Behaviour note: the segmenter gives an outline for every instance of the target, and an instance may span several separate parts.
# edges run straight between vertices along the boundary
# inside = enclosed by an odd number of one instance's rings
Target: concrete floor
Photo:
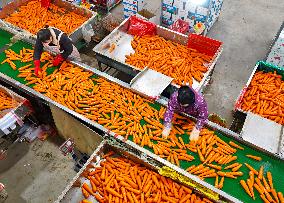
[[[229,124],[232,120],[231,109],[233,109],[234,103],[240,91],[248,79],[253,67],[257,60],[261,60],[266,54],[272,41],[284,18],[284,4],[283,0],[241,0],[237,1],[231,0],[225,0],[221,16],[209,33],[209,37],[220,40],[224,42],[224,51],[219,61],[216,66],[213,76],[213,82],[210,87],[206,90],[205,94],[209,107],[210,113],[217,113],[226,119]],[[65,157],[59,152],[58,147],[62,142],[56,138],[49,138],[46,142],[36,141],[29,145],[24,143],[15,145],[9,152],[6,161],[0,161],[0,182],[5,183],[9,196],[7,202],[19,203],[32,202],[53,202],[63,190],[68,182],[74,177],[73,162],[69,157]],[[152,12],[157,13],[161,0],[147,1],[146,8]],[[118,5],[112,12],[118,16],[122,17],[122,5]]]
[[[234,104],[240,92],[246,83],[255,65],[256,61],[261,60],[265,57],[274,38],[284,19],[284,0],[250,0],[252,1],[242,0],[237,1],[231,0],[225,0],[221,14],[218,20],[213,27],[208,36],[221,41],[224,42],[224,49],[222,55],[217,64],[213,76],[213,83],[207,90],[205,94],[206,100],[208,103],[210,113],[215,112],[225,118],[228,124],[232,122],[232,115],[231,111],[234,107]]]
[[[39,140],[36,141],[31,144],[23,143],[18,143],[9,149],[7,159],[0,161],[0,181],[5,185],[8,195],[7,203],[41,203],[54,202],[74,176],[76,174],[73,168],[74,164],[71,158],[63,156],[58,148],[64,141],[55,136],[43,142]]]

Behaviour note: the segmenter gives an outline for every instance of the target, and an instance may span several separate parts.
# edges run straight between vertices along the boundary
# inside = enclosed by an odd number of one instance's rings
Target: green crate
[[[267,73],[268,72],[272,72],[276,71],[277,74],[282,76],[282,80],[284,80],[284,68],[279,67],[269,63],[263,61],[259,61],[256,65],[257,66],[257,70],[259,71],[263,71]]]

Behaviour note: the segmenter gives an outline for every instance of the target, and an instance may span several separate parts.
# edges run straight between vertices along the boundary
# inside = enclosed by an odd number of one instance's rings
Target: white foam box
[[[138,7],[139,10],[142,10],[145,4],[145,1],[143,0],[123,0],[123,4],[127,4],[132,5]]]
[[[170,19],[172,15],[172,14],[166,11],[162,11],[162,17],[164,17],[168,19]]]
[[[167,5],[171,5],[177,0],[163,0],[162,3],[169,4]]]
[[[124,9],[123,12],[123,13],[125,17],[129,17],[136,14],[137,12],[136,11]]]
[[[173,21],[171,17],[169,18],[163,16],[162,19],[162,23],[168,26],[172,25],[173,23]]]
[[[172,5],[173,5],[173,6],[178,8],[180,5],[181,3],[182,5],[182,0],[174,0],[173,4],[169,4]]]
[[[172,15],[172,19],[174,23],[176,21],[181,18],[180,17],[179,15]]]
[[[207,16],[209,10],[207,8],[198,6],[196,12],[197,14]]]
[[[186,10],[189,12],[195,13],[195,12],[197,8],[197,6],[191,3],[187,3],[186,6]]]
[[[135,11],[138,12],[138,7],[136,5],[124,3],[123,6],[125,10]]]
[[[241,135],[243,139],[272,153],[278,153],[278,148],[280,144],[281,132],[282,126],[279,124],[255,114],[249,112],[247,115],[242,131]]]

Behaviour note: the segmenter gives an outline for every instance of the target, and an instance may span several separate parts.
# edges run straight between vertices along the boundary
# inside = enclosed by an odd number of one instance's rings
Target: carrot
[[[91,202],[85,199],[80,202],[82,203],[91,203]]]
[[[262,160],[262,158],[257,156],[249,155],[245,155],[248,157],[255,160],[260,161]]]
[[[271,196],[265,189],[264,192],[264,193],[269,202],[273,202],[273,198]]]
[[[245,149],[232,141],[229,141],[229,143],[230,145],[239,149],[243,150]]]
[[[90,181],[93,193],[94,191],[94,194],[97,190],[96,184],[91,180]]]
[[[201,162],[204,162],[205,160],[198,146],[197,149],[197,150],[199,158]]]
[[[106,201],[97,194],[94,195],[95,198],[97,198],[95,199],[99,201],[99,203],[104,203]]]
[[[224,169],[228,169],[236,167],[240,165],[239,163],[234,163],[230,165],[225,167]]]
[[[81,187],[82,192],[84,196],[86,199],[90,197],[90,195],[87,190],[83,187]]]
[[[131,194],[132,193],[127,192],[126,195],[127,193],[127,197],[130,203],[134,203],[134,200]]]
[[[133,194],[135,193],[131,193],[132,197],[134,201],[134,203],[139,203],[135,195]]]
[[[108,187],[106,187],[106,191],[115,196],[121,198],[123,198],[122,195],[121,195],[113,189],[112,189]]]
[[[281,203],[284,202],[284,200],[282,192],[278,192],[277,194],[278,194],[279,199]]]
[[[240,183],[246,192],[249,196],[253,197],[253,196],[250,191],[245,181],[243,180],[241,180]]]
[[[267,174],[268,181],[271,189],[275,188],[273,186],[273,181],[271,172],[268,171]]]
[[[275,189],[272,189],[271,192],[273,196],[277,203],[279,203],[279,199],[277,193]]]
[[[267,200],[264,194],[261,194],[260,196],[262,200],[266,203],[270,203],[271,202]]]
[[[253,184],[250,179],[247,179],[247,183],[248,187],[253,199],[255,200],[254,189],[253,188]]]
[[[157,186],[159,188],[160,188],[160,184],[156,176],[157,175],[152,175],[152,179]]]
[[[191,172],[191,170],[195,168],[197,166],[193,165],[189,167],[186,169],[186,171]]]
[[[221,179],[217,188],[222,189],[224,184],[224,175]]]
[[[242,164],[239,164],[239,165],[233,168],[232,169],[233,172],[237,171],[241,168]]]
[[[246,163],[244,163],[250,170],[251,171],[255,174],[258,175],[258,171],[253,168],[253,167]]]
[[[261,194],[265,193],[264,192],[264,191],[258,184],[254,183],[254,189],[255,187],[257,191]]]
[[[221,170],[222,168],[222,166],[215,165],[211,164],[206,164],[212,168],[216,169],[217,170]]]
[[[127,202],[127,195],[126,191],[124,187],[121,187],[121,189],[123,197],[124,202]]]
[[[191,196],[191,194],[188,194],[184,196],[180,201],[180,203],[183,203],[189,200]]]
[[[220,176],[226,176],[227,177],[236,179],[236,177],[232,174],[228,172],[225,172],[219,171],[216,173]]]
[[[215,181],[215,185],[214,183],[215,187],[218,187],[219,183],[218,185],[218,180],[219,176],[216,176]]]
[[[147,182],[143,188],[142,192],[143,191],[145,193],[148,191],[152,183],[152,180],[151,180]]]
[[[173,203],[177,203],[179,201],[174,198],[167,196],[164,194],[162,194],[162,199],[169,202]]]
[[[90,194],[92,195],[96,194],[91,190],[93,189],[90,189],[88,185],[85,183],[84,183],[82,187]]]

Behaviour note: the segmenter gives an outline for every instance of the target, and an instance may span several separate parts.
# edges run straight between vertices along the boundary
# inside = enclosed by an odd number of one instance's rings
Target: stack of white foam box
[[[144,8],[145,2],[144,0],[123,0],[124,13],[124,17],[127,18],[133,15],[135,15]]]
[[[168,27],[173,24],[176,20],[180,19],[184,20],[189,23],[190,27],[192,28],[196,23],[200,22],[205,24],[205,26],[209,25],[209,26],[205,28],[209,30],[218,17],[222,6],[223,0],[208,0],[204,1],[202,5],[198,5],[193,2],[195,1],[189,0],[162,0],[162,23],[163,25]]]

